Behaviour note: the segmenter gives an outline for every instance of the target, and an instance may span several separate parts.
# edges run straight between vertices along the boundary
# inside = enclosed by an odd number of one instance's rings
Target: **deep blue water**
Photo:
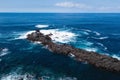
[[[62,31],[67,31],[73,33],[77,35],[74,40],[67,43],[72,45],[78,48],[81,48],[87,50],[91,50],[97,52],[101,54],[108,54],[106,55],[117,57],[119,60],[120,52],[120,14],[107,14],[109,13],[103,14],[92,14],[94,13],[86,14],[88,13],[82,14],[72,14],[46,13],[0,13],[0,48],[4,48],[8,49],[3,56],[0,56],[0,74],[1,80],[8,80],[8,75],[17,76],[18,74],[23,75],[27,73],[36,77],[34,78],[42,77],[47,78],[43,80],[61,80],[60,77],[63,80],[120,80],[120,74],[109,72],[102,70],[96,68],[91,65],[78,62],[71,58],[66,56],[54,54],[46,49],[42,47],[42,45],[32,43],[24,39],[15,39],[21,36],[21,34],[30,31],[38,29],[35,26],[40,24],[45,25],[49,25],[47,26],[49,27],[40,29],[43,30],[58,29]],[[3,77],[6,77],[6,79],[3,79]],[[2,54],[2,50],[0,54],[1,55]]]

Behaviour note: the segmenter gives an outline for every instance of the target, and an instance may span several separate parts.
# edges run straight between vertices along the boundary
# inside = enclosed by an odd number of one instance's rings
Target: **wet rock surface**
[[[28,35],[27,34],[27,39],[33,42],[38,41],[45,46],[51,51],[55,53],[61,54],[69,56],[74,57],[77,61],[86,62],[98,68],[103,69],[110,71],[116,72],[120,72],[120,60],[113,58],[109,56],[100,54],[95,52],[91,52],[76,48],[73,47],[73,46],[66,44],[62,44],[54,43],[50,37],[50,35],[51,35],[53,34],[47,35],[42,34],[39,30],[36,30],[36,31]]]

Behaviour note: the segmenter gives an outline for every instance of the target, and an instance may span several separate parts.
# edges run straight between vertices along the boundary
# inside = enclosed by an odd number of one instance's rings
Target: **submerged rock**
[[[86,62],[93,65],[98,68],[104,69],[110,71],[120,72],[120,60],[119,60],[115,58],[113,58],[109,56],[100,54],[95,52],[91,52],[76,48],[73,47],[73,46],[66,44],[62,44],[54,43],[50,37],[48,36],[50,35],[45,35],[41,33],[41,32],[37,30],[37,31],[32,33],[28,35],[27,34],[27,39],[34,42],[37,41],[41,42],[44,46],[48,46],[46,47],[51,51],[55,53],[61,54],[69,56],[74,57],[77,61]]]

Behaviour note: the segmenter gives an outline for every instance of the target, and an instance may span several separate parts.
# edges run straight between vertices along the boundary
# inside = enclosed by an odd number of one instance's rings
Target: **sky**
[[[120,0],[0,0],[0,12],[31,12],[46,13],[120,13]]]

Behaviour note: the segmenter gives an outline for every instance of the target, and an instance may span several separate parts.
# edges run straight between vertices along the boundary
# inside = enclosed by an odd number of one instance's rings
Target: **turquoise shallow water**
[[[43,33],[47,33],[51,32],[54,34],[53,39],[58,42],[61,43],[66,43],[74,46],[75,47],[85,49],[85,50],[98,52],[101,54],[106,54],[110,56],[112,56],[118,59],[119,59],[120,53],[120,14],[70,14],[48,13],[1,13],[0,16],[0,48],[5,48],[4,51],[0,51],[0,80],[17,80],[14,78],[19,77],[24,77],[28,74],[31,76],[33,80],[38,79],[36,78],[40,77],[44,78],[44,80],[93,80],[120,80],[120,74],[113,73],[101,70],[98,69],[88,64],[78,62],[71,58],[66,56],[54,54],[46,49],[41,45],[40,44],[32,43],[24,39],[26,33],[40,28]]]

